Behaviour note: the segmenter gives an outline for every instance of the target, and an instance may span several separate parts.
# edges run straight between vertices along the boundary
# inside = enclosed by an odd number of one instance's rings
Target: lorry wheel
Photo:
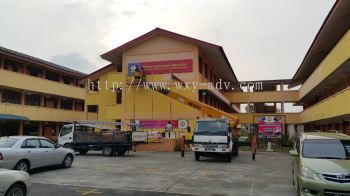
[[[200,156],[199,153],[195,152],[195,160],[198,161],[200,160]]]
[[[120,156],[124,155],[126,152],[126,150],[120,150],[116,152],[118,153],[117,154]]]
[[[233,150],[233,156],[236,157],[238,156],[238,151],[237,148],[234,152]]]
[[[232,160],[232,156],[233,155],[230,154],[226,155],[226,158],[227,162],[231,162]]]
[[[102,152],[104,156],[112,156],[113,154],[113,148],[110,146],[107,146],[103,147],[103,148]]]
[[[79,150],[79,154],[82,155],[86,155],[88,151],[89,150]]]

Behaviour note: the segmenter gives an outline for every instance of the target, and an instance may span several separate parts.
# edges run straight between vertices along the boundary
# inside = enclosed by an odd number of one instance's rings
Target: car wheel
[[[126,151],[127,150],[120,150],[116,152],[118,153],[117,154],[120,156],[125,155]]]
[[[24,186],[20,184],[15,184],[13,185],[9,188],[5,194],[5,196],[25,196],[26,194],[26,190],[25,186]]]
[[[200,160],[200,156],[198,152],[195,152],[195,160],[198,161]]]
[[[112,156],[113,154],[113,148],[110,146],[107,146],[103,147],[103,148],[102,152],[104,156]]]
[[[17,170],[21,171],[25,171],[25,172],[29,171],[30,167],[28,161],[22,160],[20,161],[16,164],[16,165],[14,169]]]
[[[65,168],[70,168],[72,166],[73,160],[73,156],[70,154],[66,155],[66,156],[63,161],[62,166]]]

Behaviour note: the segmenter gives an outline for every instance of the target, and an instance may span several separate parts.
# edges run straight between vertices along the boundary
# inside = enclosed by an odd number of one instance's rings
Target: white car
[[[28,173],[23,171],[16,171],[5,169],[0,169],[0,196],[24,196],[29,192],[31,185]]]
[[[26,171],[36,168],[54,165],[60,165],[66,168],[70,168],[73,162],[75,153],[72,149],[64,148],[60,148],[52,142],[46,138],[42,137],[32,136],[11,136],[9,137],[0,137],[0,168],[12,169]]]

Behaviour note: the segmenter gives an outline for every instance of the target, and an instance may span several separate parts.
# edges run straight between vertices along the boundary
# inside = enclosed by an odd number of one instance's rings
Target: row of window
[[[78,80],[72,77],[61,75],[58,73],[47,70],[42,69],[35,66],[29,65],[25,66],[25,64],[19,61],[14,60],[5,58],[4,60],[3,69],[11,71],[28,75],[35,77],[38,77],[46,79],[51,81],[60,82],[65,83],[63,84],[78,86],[84,88],[84,84],[78,84]]]
[[[217,76],[214,72],[213,69],[211,69],[207,63],[202,60],[201,56],[199,56],[199,73],[200,73],[210,82],[216,83],[218,81],[218,77]]]
[[[41,106],[51,108],[58,108],[68,110],[84,111],[84,101],[82,100],[77,100],[65,98],[61,98],[60,103],[59,105],[59,97],[55,96],[51,96],[45,95],[43,96],[39,94],[27,92],[25,92],[23,96],[24,96],[24,105],[37,106]],[[0,89],[1,97],[1,102],[5,103],[18,104],[22,104],[22,92],[12,90],[4,89]]]

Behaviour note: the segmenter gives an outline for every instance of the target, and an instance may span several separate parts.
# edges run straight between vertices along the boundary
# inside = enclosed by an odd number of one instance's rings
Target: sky
[[[0,0],[0,46],[4,47],[59,64],[86,73],[90,73],[108,64],[100,55],[114,48],[158,27],[222,46],[234,70],[239,81],[278,79],[291,79],[300,65],[315,36],[335,1],[330,0],[190,0],[67,0]]]

